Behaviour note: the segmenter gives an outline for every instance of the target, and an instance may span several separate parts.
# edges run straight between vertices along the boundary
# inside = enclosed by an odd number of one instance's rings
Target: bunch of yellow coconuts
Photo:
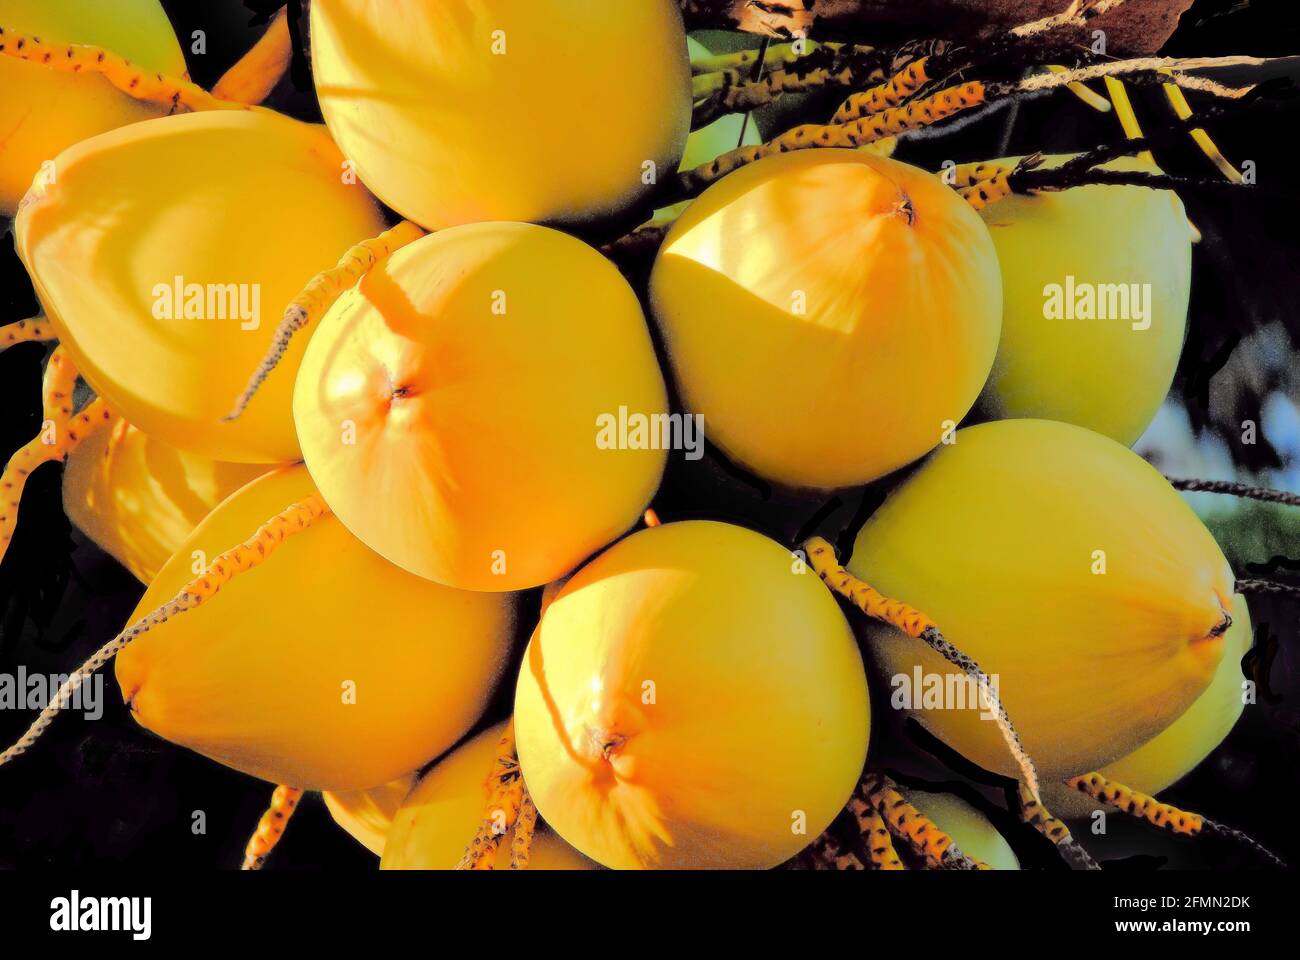
[[[324,792],[333,814],[392,867],[454,867],[482,819],[503,719],[483,713],[500,684],[513,686],[518,768],[540,818],[533,867],[776,867],[805,849],[846,805],[870,758],[869,678],[952,672],[940,656],[889,626],[857,630],[796,547],[730,523],[695,518],[632,531],[657,493],[670,452],[657,443],[597,444],[598,423],[624,410],[661,424],[670,412],[702,415],[706,436],[733,462],[776,486],[815,493],[863,485],[915,464],[858,534],[847,568],[882,591],[927,612],[990,676],[1041,776],[1048,807],[1064,805],[1063,780],[1096,769],[1152,793],[1183,776],[1218,743],[1241,710],[1238,660],[1250,642],[1249,619],[1220,548],[1166,480],[1127,448],[1156,414],[1182,347],[1190,281],[1190,228],[1174,194],[1129,185],[1003,199],[977,213],[936,174],[870,152],[827,148],[771,157],[732,172],[679,212],[661,247],[643,297],[587,239],[608,224],[634,226],[661,181],[736,144],[689,143],[692,102],[688,42],[675,0],[312,2],[310,55],[325,127],[240,104],[136,101],[96,71],[63,72],[11,49],[24,36],[74,60],[83,44],[122,53],[131,68],[180,77],[185,61],[156,0],[119,1],[111,18],[68,0],[0,0],[1,86],[0,202],[59,345],[114,418],[72,451],[63,483],[68,516],[148,585],[133,621],[168,603],[243,541],[268,555],[195,608],[155,623],[116,658],[117,681],[137,720],[159,735],[263,780]],[[225,416],[272,343],[273,320],[320,272],[391,225],[381,203],[420,229],[372,254],[330,307],[293,340],[240,417]],[[1042,291],[1069,276],[1074,284],[1145,284],[1152,293],[1144,322],[1045,319]],[[1002,737],[982,713],[914,703],[906,712],[988,770],[1017,773]],[[992,864],[1015,865],[976,813],[915,798],[939,820],[970,821],[960,842]],[[315,505],[305,529],[249,540],[264,523],[303,503]],[[525,622],[529,591],[549,585],[540,622]],[[213,287],[239,306],[212,317]],[[977,406],[989,423],[956,429]]]

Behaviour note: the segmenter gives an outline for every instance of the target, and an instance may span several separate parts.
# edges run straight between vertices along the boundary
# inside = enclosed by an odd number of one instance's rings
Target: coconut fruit
[[[285,541],[261,563],[233,578],[201,606],[156,626],[117,656],[117,681],[136,721],[155,733],[247,774],[305,789],[343,791],[372,788],[406,774],[452,746],[478,720],[503,669],[511,638],[513,606],[507,595],[455,591],[399,570],[361,544],[335,519],[327,515]],[[317,491],[301,466],[269,473],[235,493],[204,520],[152,582],[130,621],[162,606],[215,557],[248,538],[266,520]]]
[[[676,1],[660,0],[594,4],[583,0],[477,0],[432,0],[396,5],[363,0],[317,0],[311,8],[312,63],[317,93],[328,126],[364,181],[386,203],[429,230],[465,223],[504,220],[577,224],[619,215],[647,196],[656,182],[676,171],[691,124],[691,85],[685,31]]]
[[[1079,427],[1042,420],[1010,420],[965,428],[894,491],[858,533],[848,569],[884,593],[918,608],[934,620],[946,638],[988,673],[1044,783],[1100,767],[1135,750],[1174,722],[1212,682],[1223,656],[1234,588],[1233,572],[1209,532],[1177,493],[1154,468],[1115,441]],[[892,686],[891,702],[971,760],[990,770],[1015,775],[1015,767],[988,708],[958,670],[916,639],[884,626],[871,628],[868,647],[875,670]]]
[[[315,274],[335,264],[345,250],[385,229],[376,204],[362,187],[342,182],[342,156],[321,127],[260,110],[181,114],[138,123],[84,141],[66,150],[36,182],[15,222],[16,246],[55,330],[87,382],[116,411],[149,436],[180,449],[219,460],[261,463],[291,462],[300,456],[291,410],[292,384],[306,338],[297,338],[252,407],[234,422],[222,421],[266,351],[282,311]]]
[[[732,460],[771,481],[794,487],[834,488],[866,483],[913,461],[935,446],[967,413],[985,383],[997,346],[1002,306],[997,256],[981,219],[949,188],[927,171],[861,151],[811,150],[769,157],[730,173],[693,202],[665,239],[651,275],[650,298],[685,406],[703,417],[707,434]]]
[[[783,863],[820,834],[850,798],[865,761],[869,723],[868,695],[859,652],[845,618],[827,588],[788,551],[755,532],[713,521],[686,521],[643,530],[617,543],[574,575],[547,608],[524,657],[515,699],[516,740],[522,773],[541,815],[568,842],[594,860],[614,868],[768,868]]]
[[[1155,797],[1191,772],[1227,737],[1243,712],[1246,700],[1241,662],[1253,642],[1247,603],[1243,596],[1237,594],[1232,611],[1233,624],[1224,637],[1225,651],[1209,687],[1166,729],[1130,753],[1102,767],[1098,772],[1108,779]],[[1098,809],[1111,809],[1057,781],[1044,784],[1044,801],[1056,816],[1063,817],[1083,817]],[[1078,770],[1079,775],[1093,771]]]
[[[268,469],[263,465],[227,463],[178,450],[145,434],[117,416],[107,426],[92,433],[68,457],[63,476],[63,505],[68,518],[92,541],[147,584],[217,504]]]
[[[1010,196],[982,210],[1001,263],[1004,297],[1002,337],[981,405],[994,418],[1051,418],[1086,427],[1131,446],[1148,426],[1168,393],[1185,337],[1191,281],[1191,230],[1181,201],[1172,191],[1133,186],[1092,185],[1063,191]],[[1123,158],[1105,168],[1160,173],[1152,162]],[[1045,165],[1055,167],[1070,158],[1055,155]],[[1015,164],[1014,158],[994,162]]]
[[[666,391],[639,302],[615,267],[588,245],[555,230],[527,224],[495,223],[454,228],[424,237],[379,264],[333,306],[312,338],[298,379],[294,407],[305,462],[327,503],[353,534],[390,561],[421,576],[462,589],[506,591],[534,587],[559,578],[635,523],[657,489],[667,455],[655,425],[667,414]]]

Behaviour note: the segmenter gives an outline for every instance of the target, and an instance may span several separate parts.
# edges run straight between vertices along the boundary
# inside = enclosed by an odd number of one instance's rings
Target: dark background
[[[126,715],[110,670],[105,673],[106,716],[92,725],[71,714],[58,719],[34,751],[0,772],[0,867],[81,866],[115,862],[143,868],[235,867],[272,788],[149,735]],[[1266,442],[1244,448],[1237,441],[1241,419],[1260,419],[1261,402],[1274,391],[1300,400],[1294,351],[1300,326],[1300,238],[1297,233],[1295,146],[1283,133],[1295,128],[1296,110],[1279,118],[1217,121],[1210,127],[1230,160],[1257,162],[1260,191],[1184,196],[1190,214],[1206,238],[1196,249],[1191,326],[1175,389],[1196,428],[1223,436],[1244,473],[1292,468],[1291,454]],[[16,535],[0,571],[0,672],[67,672],[120,629],[144,588],[69,525],[60,506],[60,466],[49,464],[36,471],[27,485]],[[1300,786],[1300,605],[1264,600],[1251,603],[1258,645],[1245,669],[1261,681],[1261,705],[1250,707],[1232,734],[1191,776],[1161,797],[1244,829],[1294,863],[1300,861],[1292,814]],[[832,536],[859,523],[886,486],[842,494],[828,503],[765,488],[712,455],[696,465],[674,457],[656,507],[666,519],[708,516],[755,526],[786,542],[815,527]],[[1094,113],[1066,94],[987,116],[954,134],[904,145],[899,158],[927,165],[1033,152],[1078,150],[1115,138],[1115,118]],[[1176,55],[1251,54],[1276,57],[1300,53],[1300,16],[1293,1],[1200,0],[1166,49]],[[259,36],[258,15],[236,0],[165,0],[196,81],[208,87]],[[1238,514],[1231,529],[1214,529],[1240,576],[1272,559],[1273,575],[1293,579],[1300,566],[1300,527],[1279,508],[1263,507]],[[309,796],[269,864],[271,869],[372,868],[375,859],[333,823],[318,796]],[[0,457],[34,436],[40,424],[39,383],[44,346],[24,344],[0,355]],[[1099,852],[1113,869],[1238,864],[1218,850],[1136,828],[1115,828]],[[0,247],[0,324],[33,315],[37,307],[6,228]],[[286,78],[269,103],[306,119],[319,119],[311,93]],[[1214,169],[1185,142],[1158,155],[1169,172],[1208,177]],[[1270,329],[1290,349],[1280,364],[1256,355],[1251,333]],[[1047,863],[1038,839],[1003,821],[1025,863]],[[0,711],[0,742],[11,743],[32,719],[22,712]],[[1140,117],[1166,116],[1160,93],[1130,90]],[[189,55],[191,31],[207,32],[207,55]],[[191,832],[192,814],[206,812],[207,833]]]

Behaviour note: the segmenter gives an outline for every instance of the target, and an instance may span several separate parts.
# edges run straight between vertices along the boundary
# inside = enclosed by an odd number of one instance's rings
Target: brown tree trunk
[[[729,28],[782,36],[802,34],[817,38],[839,36],[877,43],[936,36],[962,40],[977,39],[999,33],[1016,25],[1065,11],[1073,0],[679,0],[690,28]],[[1098,16],[1077,34],[1090,44],[1093,30],[1106,32],[1107,50],[1118,54],[1147,54],[1156,52],[1174,31],[1183,12],[1191,6],[1193,0],[1129,0],[1119,8]]]

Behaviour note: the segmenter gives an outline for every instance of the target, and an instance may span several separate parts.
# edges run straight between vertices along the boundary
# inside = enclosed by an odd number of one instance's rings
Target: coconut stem
[[[324,314],[346,290],[353,286],[381,260],[425,235],[423,229],[408,221],[404,221],[376,237],[361,242],[349,249],[335,266],[316,275],[286,308],[274,332],[272,344],[229,414],[222,418],[225,423],[240,417],[255,395],[286,354],[294,335]]]
[[[1111,76],[1103,78],[1114,112],[1124,134],[1130,140],[1144,140],[1144,134],[1123,81]],[[1154,163],[1154,155],[1148,150],[1138,153],[1139,157],[1149,163]]]
[[[1222,181],[1212,178],[1179,178],[1147,173],[1122,171],[1100,171],[1092,169],[1120,157],[1135,155],[1199,129],[1198,123],[1210,118],[1243,117],[1257,113],[1282,111],[1293,108],[1293,101],[1257,97],[1241,105],[1211,107],[1202,111],[1200,121],[1188,114],[1147,132],[1143,137],[1102,145],[1074,157],[1057,167],[1033,170],[1023,169],[1012,174],[1010,185],[1013,193],[1027,193],[1036,190],[1056,190],[1093,183],[1124,184],[1194,192],[1203,191],[1217,193],[1225,189],[1253,188],[1239,176]],[[1290,188],[1272,187],[1275,192],[1287,192]],[[1225,489],[1214,492],[1232,492]]]
[[[1024,158],[1016,165],[1004,165],[984,163],[966,165],[969,169],[957,168],[956,185],[957,193],[978,212],[1014,193],[1013,177],[1019,172],[1035,169],[1041,164],[1043,158],[1039,153]]]
[[[1142,9],[1127,17],[1123,0],[1086,0],[1080,3],[1068,3],[1064,0],[984,0],[978,3],[958,0],[726,0],[679,0],[689,29],[735,29],[767,34],[808,35],[815,30],[835,35],[857,36],[882,31],[919,36],[943,23],[945,33],[985,44],[1013,27],[1029,37],[1052,28],[1069,28],[1072,41],[1087,42],[1087,29],[1104,28],[1110,45],[1116,52],[1143,53],[1157,50],[1174,30],[1182,13],[1192,0],[1142,0]],[[1022,24],[1027,6],[1036,12],[1048,10],[1053,13],[1037,21]]]
[[[891,136],[895,136],[933,124],[984,103],[986,97],[984,85],[976,80],[941,90],[926,98],[846,124],[803,124],[765,144],[732,150],[697,168],[679,174],[669,195],[663,202],[668,204],[691,198],[713,183],[741,167],[773,155],[807,149],[830,147],[862,147]]]
[[[260,870],[280,840],[303,795],[302,789],[279,785],[275,789],[269,806],[260,819],[257,827],[247,843],[241,870]]]
[[[36,37],[13,32],[0,27],[0,55],[28,61],[65,73],[92,73],[101,75],[121,92],[134,99],[167,107],[172,113],[182,108],[193,111],[219,109],[252,109],[248,104],[221,99],[209,93],[185,77],[172,77],[140,67],[120,55],[96,46],[77,44],[49,44]]]
[[[965,854],[957,845],[954,840],[904,798],[893,781],[882,774],[868,773],[860,783],[850,804],[850,809],[865,806],[876,811],[896,836],[905,841],[916,855],[923,859],[929,869],[944,870],[989,870],[988,865]]]
[[[765,74],[755,78],[750,71],[758,61],[754,57],[748,64],[713,73],[697,75],[692,82],[695,100],[691,128],[698,129],[729,113],[747,112],[772,103],[784,95],[807,93],[825,89],[845,89],[886,80],[900,52],[861,46],[849,46],[838,44],[809,45],[808,53],[792,59],[780,57],[772,64],[770,56],[764,58]]]
[[[927,615],[903,602],[886,596],[852,574],[837,561],[833,547],[821,537],[813,537],[805,546],[809,563],[831,590],[843,597],[868,616],[892,626],[907,635],[922,641],[977,682],[982,696],[996,708],[998,727],[1020,771],[1022,781],[1035,799],[1039,797],[1039,783],[1036,770],[988,677],[975,661],[950,643]]]
[[[1099,870],[1100,866],[1096,862],[1073,838],[1065,824],[1050,813],[1040,800],[1030,795],[1022,782],[1017,791],[1020,819],[1055,844],[1063,859],[1075,869],[1092,870]]]
[[[979,79],[950,86],[908,103],[892,107],[851,122],[800,125],[765,144],[733,150],[700,167],[680,173],[663,202],[672,203],[691,198],[716,181],[739,168],[772,155],[799,150],[828,147],[861,147],[890,136],[895,136],[925,128],[982,105],[1007,98],[1051,90],[1093,78],[1122,75],[1158,83],[1173,82],[1233,98],[1243,96],[1253,88],[1229,88],[1201,78],[1191,78],[1182,73],[1166,74],[1158,71],[1223,65],[1256,58],[1209,58],[1181,59],[1153,57],[1104,63],[1055,74],[1040,74],[1015,82],[982,83]],[[1083,183],[1139,182],[1146,186],[1201,186],[1201,182],[1170,178],[1153,182],[1137,179],[1125,181],[1109,174],[1090,174]],[[900,89],[907,84],[900,80]]]
[[[829,827],[803,851],[801,859],[815,870],[862,871],[867,867],[858,856],[839,842]],[[901,862],[897,869],[903,869]],[[886,843],[889,836],[886,831]]]
[[[1229,495],[1265,502],[1277,503],[1290,506],[1300,506],[1300,494],[1266,488],[1256,487],[1236,482],[1195,479],[1185,479],[1167,478],[1174,489],[1190,492],[1206,492]]]
[[[999,96],[1009,93],[1031,93],[1056,89],[1073,83],[1108,77],[1131,76],[1141,83],[1150,84],[1174,83],[1181,87],[1197,90],[1227,99],[1239,99],[1254,89],[1253,85],[1242,87],[1229,87],[1206,78],[1190,76],[1186,71],[1244,65],[1259,66],[1265,61],[1254,57],[1229,56],[1212,58],[1188,58],[1148,57],[1098,63],[1065,70],[1059,73],[1036,74],[1015,82],[998,84],[993,88]]]
[[[1108,779],[1095,771],[1067,780],[1068,786],[1101,802],[1110,805],[1131,816],[1144,820],[1153,825],[1177,834],[1194,836],[1202,830],[1203,818],[1196,814],[1183,811],[1170,805],[1158,802],[1155,798]]]
[[[714,90],[697,90],[697,94],[721,92],[707,104],[700,104],[700,121],[746,104],[747,109],[770,102],[784,92],[804,92],[811,87],[852,87],[868,83],[877,84],[872,89],[851,95],[833,116],[832,123],[848,123],[903,104],[935,79],[980,67],[1035,65],[1056,52],[1073,50],[1058,40],[1044,41],[1044,37],[1067,27],[1082,27],[1093,14],[1092,9],[1072,10],[1023,25],[977,47],[961,46],[945,41],[914,42],[892,50],[866,49],[872,57],[864,62],[859,54],[859,69],[823,68],[810,78],[808,68],[798,71],[801,61],[794,61],[767,83],[745,83],[741,76],[719,77],[709,82]],[[1077,80],[1068,79],[1063,83],[1090,104],[1100,101]],[[795,73],[803,82],[790,84],[784,74]],[[1124,0],[1102,0],[1117,5]],[[1068,72],[1062,66],[1054,72]]]
[[[0,562],[2,562],[15,531],[22,494],[28,478],[38,467],[47,462],[64,460],[100,426],[112,419],[112,414],[102,399],[92,400],[79,414],[73,415],[73,392],[78,374],[75,365],[62,344],[51,353],[42,378],[42,425],[36,436],[12,455],[0,477]]]
[[[1153,797],[1106,778],[1099,773],[1092,772],[1067,780],[1069,786],[1100,802],[1113,807],[1128,815],[1175,834],[1193,837],[1204,835],[1214,836],[1239,846],[1276,867],[1285,868],[1285,863],[1270,851],[1241,831],[1217,823],[1202,816],[1158,801]]]
[[[42,410],[44,419],[59,424],[66,424],[72,415],[73,407],[73,394],[78,374],[76,367],[63,345],[58,345],[50,356],[42,379]]]
[[[20,343],[33,342],[46,342],[56,339],[56,333],[43,314],[29,319],[21,320],[0,326],[0,352]]]
[[[1170,190],[1184,194],[1205,192],[1210,193],[1253,191],[1258,189],[1256,185],[1213,178],[1191,178],[1135,171],[1103,170],[1094,169],[1069,175],[1051,176],[1056,170],[1042,170],[1043,182],[1034,184],[1029,190],[1062,190],[1091,185],[1136,186],[1157,190]]]
[[[1234,591],[1244,595],[1271,595],[1300,600],[1300,585],[1294,585],[1266,579],[1247,579],[1235,581]]]
[[[1110,100],[1095,93],[1083,83],[1073,81],[1067,84],[1067,89],[1086,105],[1099,112],[1111,112],[1113,108]],[[1060,74],[1065,72],[1067,68],[1058,64],[1047,64],[1046,68],[1050,73]]]
[[[880,811],[869,803],[856,789],[849,802],[848,808],[856,822],[862,842],[866,848],[869,860],[873,869],[887,871],[898,871],[907,869],[898,855]]]
[[[1243,178],[1242,173],[1230,163],[1206,130],[1197,126],[1189,132],[1192,140],[1227,180],[1240,182]],[[1162,87],[1169,103],[1179,120],[1190,120],[1193,116],[1193,111],[1181,89],[1175,84],[1169,83]]]
[[[492,769],[486,781],[488,798],[480,824],[457,865],[456,870],[491,870],[495,868],[495,858],[503,838],[518,823],[524,803],[525,789],[516,753],[513,717],[503,732],[498,742]]]
[[[851,95],[836,111],[831,122],[839,124],[852,122],[900,105],[932,80],[927,70],[931,59],[927,56],[916,60],[884,82],[868,90]]]
[[[977,663],[947,640],[928,616],[902,601],[887,597],[846,570],[836,559],[833,547],[819,536],[807,541],[805,548],[810,564],[832,591],[842,596],[867,615],[922,641],[977,682],[983,702],[995,707],[998,728],[1020,772],[1018,787],[1022,818],[1056,843],[1064,858],[1074,866],[1092,870],[1096,865],[1072,837],[1063,823],[1053,817],[1041,802],[1037,772],[1005,708],[993,689],[990,680]]]
[[[519,812],[513,828],[511,848],[511,870],[528,869],[531,857],[531,852],[537,825],[538,813],[530,795],[521,781],[521,795]]]
[[[600,252],[618,265],[625,274],[634,273],[637,267],[643,267],[655,258],[672,224],[672,222],[658,224],[654,223],[642,225],[631,232],[601,247]]]

